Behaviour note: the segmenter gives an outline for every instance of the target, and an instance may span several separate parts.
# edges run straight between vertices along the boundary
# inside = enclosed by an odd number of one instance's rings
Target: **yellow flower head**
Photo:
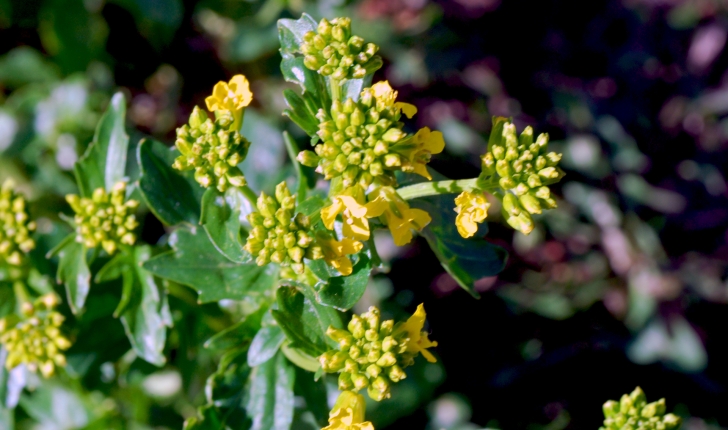
[[[252,102],[253,95],[249,87],[249,82],[245,76],[239,74],[234,76],[228,83],[221,81],[214,86],[212,95],[205,99],[208,110],[212,112],[224,110],[231,111],[238,126],[241,119],[243,110]]]
[[[439,344],[434,341],[430,341],[428,337],[428,332],[422,331],[426,318],[426,313],[423,304],[420,304],[414,313],[399,330],[403,330],[407,332],[409,336],[409,341],[407,345],[407,352],[414,353],[414,354],[421,353],[429,363],[435,363],[436,359],[427,349],[431,347],[435,347]]]
[[[353,266],[347,255],[357,254],[363,248],[363,244],[350,238],[343,238],[340,242],[323,234],[317,234],[317,242],[321,248],[323,253],[323,257],[327,264],[338,270],[342,275],[347,276],[351,274],[353,270]]]
[[[417,174],[431,180],[432,178],[425,165],[430,162],[432,154],[436,154],[440,153],[444,150],[445,144],[442,133],[438,131],[431,131],[428,127],[424,127],[417,132],[411,139],[408,139],[396,145],[393,149],[406,158],[407,163],[402,165],[402,171]]]
[[[415,106],[408,103],[400,102],[395,102],[398,92],[392,89],[388,81],[380,81],[371,87],[372,94],[377,101],[377,105],[383,107],[393,106],[397,109],[405,114],[408,118],[412,118],[417,113],[417,109]]]
[[[329,416],[329,425],[321,430],[375,430],[372,422],[364,421],[365,413],[365,400],[363,396],[350,391],[343,391],[339,396]]]
[[[368,197],[374,201],[380,199],[387,204],[383,216],[397,246],[402,246],[410,242],[413,237],[412,231],[421,231],[425,226],[431,222],[431,218],[429,214],[423,210],[410,208],[407,202],[400,197],[392,187],[380,187],[372,192]]]
[[[458,231],[462,237],[467,238],[472,237],[477,232],[478,226],[477,224],[482,222],[486,219],[488,209],[490,204],[482,193],[472,193],[468,191],[464,191],[454,199],[456,206],[455,210],[458,214],[456,218],[456,224]]]
[[[342,233],[344,237],[360,240],[368,240],[370,236],[370,231],[368,218],[381,216],[386,208],[386,203],[381,199],[376,199],[370,203],[363,204],[364,196],[362,188],[357,185],[348,189],[345,193],[332,198],[333,204],[321,210],[321,217],[323,222],[327,229],[333,230],[335,219],[337,215],[342,214],[343,220],[343,226]]]

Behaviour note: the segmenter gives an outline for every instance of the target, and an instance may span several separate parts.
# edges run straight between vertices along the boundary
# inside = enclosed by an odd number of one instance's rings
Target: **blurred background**
[[[478,175],[493,115],[512,117],[520,130],[528,124],[549,135],[568,175],[554,188],[560,207],[541,216],[531,236],[516,233],[501,222],[497,206],[492,207],[487,238],[511,253],[504,273],[477,282],[482,298],[475,301],[445,273],[423,239],[397,249],[384,234],[376,239],[391,269],[375,277],[357,311],[372,305],[410,310],[423,301],[442,366],[419,366],[391,401],[371,406],[368,413],[379,428],[475,429],[482,428],[545,430],[597,428],[601,423],[601,404],[641,385],[650,400],[666,396],[669,408],[685,418],[685,430],[728,428],[728,270],[728,187],[723,173],[728,165],[728,1],[724,0],[248,0],[0,0],[0,178],[14,176],[33,201],[41,232],[60,238],[56,213],[64,209],[63,195],[76,189],[70,169],[91,138],[97,121],[117,87],[126,93],[132,144],[147,135],[172,145],[176,129],[218,82],[241,72],[250,79],[255,98],[244,132],[253,143],[245,172],[255,190],[268,190],[288,171],[280,132],[287,129],[303,142],[303,134],[280,113],[286,107],[281,92],[290,86],[280,76],[276,20],[306,12],[316,17],[352,16],[354,32],[380,45],[385,64],[374,79],[388,79],[401,99],[419,107],[413,127],[429,126],[444,132],[447,148],[430,165],[454,180]],[[212,372],[216,361],[198,345],[225,325],[225,312],[216,304],[193,309],[184,291],[171,291],[175,325],[169,336],[168,367],[160,370],[109,350],[74,386],[43,386],[38,393],[21,397],[21,420],[41,422],[41,429],[85,428],[95,420],[112,419],[134,429],[178,429],[203,401],[204,379]],[[156,244],[166,232],[151,214],[145,218],[142,239]],[[100,334],[91,321],[79,330],[124,341],[121,326],[106,315],[109,329]],[[123,372],[105,363],[127,359]],[[74,350],[94,349],[91,339]],[[39,403],[58,405],[51,413]]]

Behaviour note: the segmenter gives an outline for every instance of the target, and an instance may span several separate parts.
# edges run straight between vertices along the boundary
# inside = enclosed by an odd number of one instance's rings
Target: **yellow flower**
[[[454,199],[456,206],[455,210],[458,214],[456,218],[456,225],[459,233],[462,237],[467,238],[472,237],[477,231],[478,227],[477,223],[481,223],[486,219],[488,209],[490,205],[483,194],[474,194],[468,191],[464,191]]]
[[[402,246],[410,242],[413,237],[412,230],[421,231],[425,226],[431,222],[431,218],[427,212],[423,210],[410,208],[407,202],[400,197],[392,187],[381,187],[371,192],[370,196],[375,199],[380,199],[384,202],[388,203],[383,214],[386,223],[394,239],[394,243],[398,246]]]
[[[239,129],[243,109],[251,103],[253,96],[250,90],[248,81],[246,77],[240,74],[233,76],[228,83],[221,81],[214,86],[212,95],[205,99],[206,104],[209,111],[214,112],[220,110],[228,110],[232,112]]]
[[[442,133],[438,131],[431,131],[428,127],[424,127],[417,132],[413,137],[411,142],[409,143],[410,149],[398,150],[409,159],[410,164],[401,168],[404,171],[418,174],[430,180],[432,178],[426,167],[430,160],[432,154],[436,154],[440,153],[444,150],[445,144]]]
[[[353,270],[352,264],[347,255],[357,254],[363,247],[362,243],[349,238],[343,238],[340,242],[323,234],[317,234],[317,241],[321,248],[323,253],[323,257],[327,264],[338,270],[342,275],[347,276],[351,274]]]
[[[404,113],[408,118],[412,118],[417,113],[417,109],[415,106],[408,103],[400,102],[395,102],[398,92],[393,90],[388,81],[380,81],[372,86],[371,90],[377,102],[383,106],[393,106],[398,110]]]
[[[343,221],[343,226],[342,233],[344,237],[360,240],[368,240],[370,236],[370,231],[368,218],[381,216],[385,210],[387,205],[382,199],[376,199],[373,201],[365,204],[359,203],[364,199],[363,194],[363,190],[359,187],[353,187],[346,191],[357,196],[358,199],[350,195],[339,195],[332,198],[333,202],[330,206],[326,207],[321,210],[321,217],[323,222],[327,229],[333,230],[335,218],[338,214],[342,214]]]
[[[427,332],[422,331],[426,317],[426,313],[423,304],[420,304],[417,308],[415,312],[399,330],[405,330],[409,335],[409,341],[407,344],[407,351],[415,354],[420,353],[424,356],[427,361],[431,363],[435,363],[436,359],[426,348],[435,347],[439,344],[434,341],[430,341]]]
[[[329,416],[329,425],[321,430],[375,430],[372,422],[364,421],[365,413],[365,400],[363,396],[350,391],[343,391],[339,396]]]

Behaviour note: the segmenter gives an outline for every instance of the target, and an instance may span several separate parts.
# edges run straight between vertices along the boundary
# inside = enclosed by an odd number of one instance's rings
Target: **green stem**
[[[331,78],[329,79],[332,101],[340,101],[341,95],[341,89],[339,83],[340,82],[336,79]]]
[[[479,189],[477,182],[478,178],[455,180],[447,180],[432,182],[424,182],[403,187],[396,190],[399,195],[405,200],[409,200],[417,198],[445,194],[456,194],[465,191],[471,191],[475,189]],[[488,188],[483,191],[489,191]]]
[[[13,284],[13,289],[16,297],[19,304],[27,303],[31,303],[30,295],[25,285],[22,281],[15,281]]]
[[[255,193],[249,186],[245,185],[239,188],[245,198],[251,203],[254,210],[257,211],[257,201],[258,197]]]

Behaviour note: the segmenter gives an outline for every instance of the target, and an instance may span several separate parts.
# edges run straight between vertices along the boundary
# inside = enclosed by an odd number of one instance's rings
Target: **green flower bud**
[[[389,397],[391,384],[407,378],[403,369],[414,362],[413,358],[418,354],[418,348],[435,345],[427,339],[427,334],[421,331],[424,320],[424,309],[417,309],[419,313],[406,322],[395,324],[393,320],[382,321],[380,311],[375,307],[370,307],[368,311],[360,315],[353,315],[345,330],[329,327],[326,334],[338,344],[340,348],[330,350],[318,357],[323,370],[330,373],[339,372],[339,388],[353,391],[358,391],[366,388],[371,398],[378,401]],[[341,365],[338,353],[346,356]],[[409,342],[415,342],[418,346],[412,347]],[[423,339],[426,345],[422,344]]]
[[[306,269],[302,263],[304,258],[314,259],[323,258],[320,248],[314,241],[310,228],[310,223],[305,215],[295,212],[295,196],[291,195],[285,181],[278,184],[275,191],[275,196],[270,196],[264,193],[259,194],[256,204],[258,211],[248,215],[248,220],[251,226],[245,247],[245,250],[255,257],[256,263],[260,266],[267,264],[271,261],[293,270],[296,275],[303,275]]]
[[[612,400],[606,402],[603,406],[603,411],[605,418],[603,425],[599,430],[674,430],[678,429],[681,423],[680,418],[672,414],[666,414],[665,398],[648,404],[644,393],[638,386],[631,394],[622,396],[619,402]]]
[[[337,18],[330,21],[323,19],[319,22],[316,31],[310,31],[303,35],[303,41],[300,46],[300,51],[304,56],[304,66],[325,76],[331,76],[335,79],[339,80],[355,78],[361,78],[368,73],[372,73],[380,67],[382,63],[381,58],[373,55],[378,51],[378,46],[370,43],[366,45],[361,37],[351,35],[350,18]]]
[[[14,189],[15,185],[13,181],[8,179],[4,182],[0,188],[0,261],[4,261],[11,266],[20,266],[25,259],[25,255],[35,248],[35,242],[30,236],[31,232],[35,230],[36,226],[35,222],[30,221],[26,208],[26,202],[24,197],[16,193]]]
[[[244,175],[237,166],[245,159],[250,143],[237,130],[231,129],[235,124],[232,112],[225,110],[215,110],[215,121],[210,120],[204,111],[195,106],[189,120],[189,124],[177,129],[177,136],[176,145],[182,154],[174,161],[173,168],[180,170],[195,170],[194,178],[202,187],[207,188],[213,185],[222,193],[231,186],[236,187],[242,187],[246,183]]]
[[[88,248],[96,248],[100,246],[110,255],[115,254],[121,244],[132,246],[136,241],[136,235],[131,231],[139,227],[134,212],[140,203],[132,199],[126,201],[126,182],[118,182],[109,194],[104,188],[99,188],[93,191],[92,198],[83,198],[76,195],[67,195],[66,199],[76,213],[74,220],[76,227],[76,241],[83,244]]]
[[[37,298],[32,305],[26,302],[22,305],[23,315],[21,319],[14,315],[3,318],[0,322],[0,341],[8,352],[7,360],[5,364],[6,368],[11,369],[21,364],[25,364],[28,369],[35,372],[39,370],[43,377],[48,378],[53,375],[57,366],[65,367],[66,359],[62,352],[71,346],[70,341],[62,335],[59,329],[64,319],[62,315],[54,311],[54,307],[59,303],[58,299],[53,293]]]

